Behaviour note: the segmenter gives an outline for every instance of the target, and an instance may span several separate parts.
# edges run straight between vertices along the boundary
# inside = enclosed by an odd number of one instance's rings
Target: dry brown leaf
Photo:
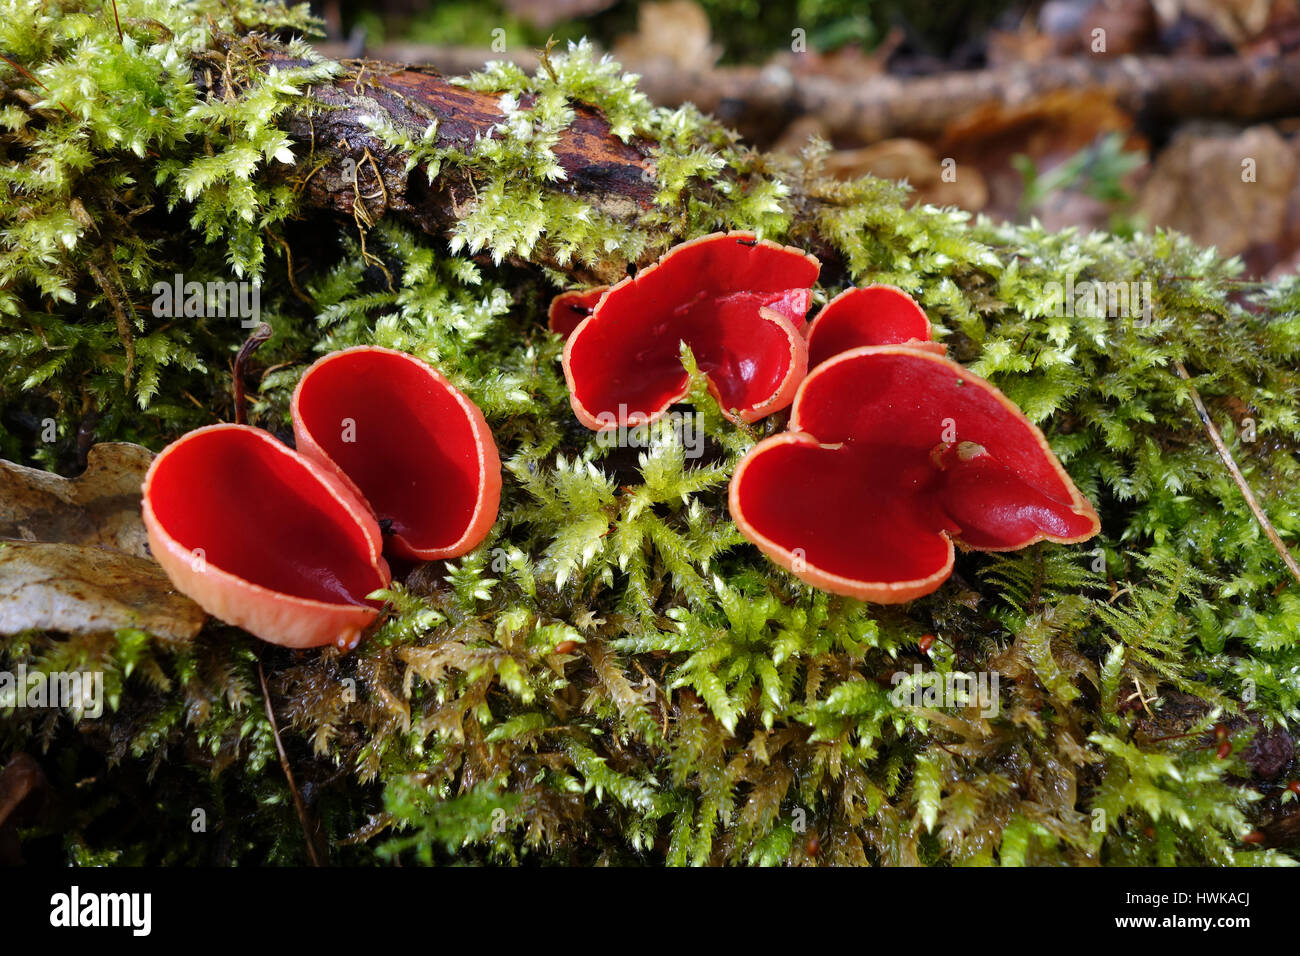
[[[1159,24],[1156,11],[1148,0],[1095,0],[1090,4],[1077,3],[1070,0],[1050,0],[1040,8],[1035,25],[1027,17],[1019,36],[994,32],[990,37],[990,61],[997,64],[1042,59],[1056,55],[1095,55],[1118,56],[1141,53],[1155,48]],[[1093,49],[1099,39],[1097,30],[1103,31],[1105,50]],[[1023,52],[1025,56],[1017,57],[1017,52]]]
[[[9,540],[0,543],[0,633],[12,634],[30,629],[51,630],[75,634],[98,633],[129,627],[139,628],[156,635],[180,641],[192,639],[203,625],[205,614],[193,601],[175,591],[162,569],[152,560],[109,549],[72,544]]]
[[[638,32],[618,38],[615,47],[615,57],[624,62],[635,63],[640,70],[657,61],[686,72],[698,72],[711,68],[720,56],[720,50],[711,43],[711,29],[707,15],[699,5],[691,0],[666,0],[659,3],[646,3],[638,8]]]
[[[821,76],[865,83],[873,77],[888,74],[890,60],[906,40],[906,33],[897,27],[892,28],[871,51],[866,51],[856,44],[846,44],[836,49],[823,52],[811,47],[798,53],[791,50],[780,50],[768,59],[767,68],[778,67],[785,68],[795,77]]]
[[[1102,89],[1054,90],[1018,103],[991,103],[972,111],[950,125],[936,149],[938,155],[955,159],[958,170],[974,168],[983,174],[989,192],[985,211],[996,217],[1012,220],[1017,216],[1024,185],[1023,176],[1013,167],[1012,158],[1019,153],[1031,158],[1040,174],[1045,173],[1109,132],[1126,135],[1125,148],[1133,151],[1145,147],[1144,141],[1133,132],[1133,119],[1117,106],[1112,96]],[[1067,216],[1083,216],[1073,221],[1102,226],[1107,211],[1104,203],[1093,202],[1076,205],[1049,217],[1049,210],[1036,210],[1047,228],[1060,229],[1070,224]]]
[[[956,177],[945,181],[941,158],[931,147],[917,140],[898,138],[883,141],[861,149],[835,151],[825,159],[827,173],[840,180],[849,180],[869,174],[890,180],[907,180],[915,189],[913,201],[941,206],[953,205],[973,212],[984,209],[988,195],[984,177],[978,169],[970,165],[952,170]]]
[[[74,479],[0,460],[0,538],[65,543],[112,548],[139,557],[148,557],[146,533],[140,516],[141,484],[153,456],[148,449],[129,443],[100,443],[89,449],[86,471]]]
[[[1138,207],[1152,225],[1168,226],[1190,235],[1198,244],[1215,246],[1224,256],[1242,255],[1257,247],[1285,245],[1288,205],[1300,178],[1300,165],[1292,148],[1271,127],[1260,125],[1238,132],[1217,127],[1188,128],[1179,132],[1161,153],[1139,196]],[[1248,160],[1255,181],[1243,181],[1243,164]]]
[[[0,460],[0,633],[11,634],[30,629],[55,630],[72,634],[99,633],[133,626],[167,638],[188,641],[201,629],[205,615],[195,603],[175,590],[161,568],[149,556],[146,533],[141,518],[141,484],[153,455],[147,448],[127,443],[102,443],[89,450],[87,470],[74,479]]]

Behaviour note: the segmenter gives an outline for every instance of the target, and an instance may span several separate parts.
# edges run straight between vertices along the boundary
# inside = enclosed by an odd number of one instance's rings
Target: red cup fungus
[[[497,516],[501,484],[499,454],[479,408],[431,367],[404,352],[362,346],[327,355],[308,369],[294,392],[291,409],[298,450],[290,449],[262,430],[240,424],[211,426],[190,432],[163,450],[151,465],[143,485],[143,514],[152,553],[174,584],[209,613],[271,643],[300,649],[333,643],[351,649],[378,619],[382,606],[366,596],[392,582],[380,520],[388,524],[388,546],[396,555],[424,560],[462,555],[481,543]]]
[[[610,286],[597,286],[586,290],[578,289],[564,291],[554,297],[548,309],[548,329],[566,339],[591,312]]]
[[[380,607],[365,596],[390,584],[390,571],[382,555],[382,534],[367,505],[328,471],[274,439],[264,431],[244,425],[220,424],[191,431],[166,448],[153,460],[143,483],[143,517],[152,554],[177,588],[211,614],[272,643],[299,648],[333,643],[349,649],[378,618]]]
[[[735,232],[713,234],[675,246],[653,265],[611,287],[568,337],[562,362],[575,414],[585,426],[600,431],[652,422],[688,392],[690,379],[681,362],[680,343],[687,343],[725,413],[734,420],[753,421],[789,405],[807,366],[807,351],[801,332],[820,264],[816,258],[800,250]]]
[[[310,367],[300,380],[291,402],[297,450],[352,485],[380,519],[389,522],[389,546],[396,555],[421,560],[445,559],[465,554],[481,543],[497,518],[502,476],[497,448],[480,409],[433,368],[407,353],[376,347],[356,347],[326,355]]]
[[[808,368],[813,369],[835,355],[857,347],[897,344],[909,344],[916,348],[942,355],[946,350],[941,343],[931,341],[930,323],[924,311],[908,294],[891,286],[874,285],[848,289],[830,300],[811,323],[807,331]]]
[[[828,591],[880,603],[902,603],[934,591],[952,572],[955,542],[984,552],[1015,550],[1044,539],[1068,544],[1089,539],[1099,531],[1099,518],[1052,453],[1042,432],[997,388],[940,355],[904,344],[855,348],[828,359],[807,376],[795,397],[788,430],[759,442],[738,465],[729,489],[729,510],[742,533],[774,561],[808,583]]]

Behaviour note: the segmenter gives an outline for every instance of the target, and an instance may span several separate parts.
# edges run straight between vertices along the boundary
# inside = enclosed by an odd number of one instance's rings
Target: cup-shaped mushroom
[[[940,355],[903,345],[858,348],[834,357],[809,373],[795,398],[788,430],[759,442],[738,465],[729,489],[729,509],[740,530],[776,563],[821,589],[879,603],[902,603],[935,590],[952,572],[955,542],[984,551],[1014,550],[1042,540],[1071,543],[1087,540],[1099,531],[1099,518],[1051,450],[1042,432],[996,387]]]
[[[178,590],[192,598],[208,613],[272,643],[299,648],[333,644],[350,649],[378,618],[380,605],[366,596],[390,583],[380,530],[364,502],[326,470],[254,427],[222,424],[194,430],[164,449],[153,461],[144,479],[142,511],[151,551]]]
[[[942,355],[946,351],[942,343],[932,342],[929,318],[911,296],[893,286],[874,285],[849,289],[836,296],[825,305],[810,324],[807,331],[808,365],[811,370],[837,354],[859,347],[895,344],[903,344]]]
[[[566,339],[580,323],[588,317],[609,287],[605,286],[597,286],[589,289],[577,289],[561,292],[553,298],[548,308],[548,329]]]
[[[489,428],[478,407],[431,366],[404,352],[375,347],[355,347],[324,356],[306,371],[292,398],[292,419],[298,450],[348,482],[367,502],[390,536],[386,541],[394,554],[419,560],[443,559],[465,554],[484,540],[497,516],[501,489],[500,457]]]
[[[589,428],[603,430],[653,421],[688,393],[690,379],[681,362],[681,343],[688,345],[726,415],[750,422],[788,406],[806,370],[806,347],[801,333],[820,266],[815,256],[743,233],[719,233],[677,245],[653,265],[611,287],[567,339],[563,363],[573,408],[580,421]]]

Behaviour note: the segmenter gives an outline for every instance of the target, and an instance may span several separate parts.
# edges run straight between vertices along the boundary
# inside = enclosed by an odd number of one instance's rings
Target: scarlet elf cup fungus
[[[807,368],[807,354],[801,331],[820,266],[815,256],[743,233],[717,233],[678,245],[651,266],[611,287],[567,339],[563,363],[574,413],[589,429],[604,430],[654,421],[689,391],[689,377],[681,363],[680,344],[686,342],[728,417],[750,422],[788,406]]]
[[[577,289],[564,291],[554,297],[548,309],[548,329],[566,339],[580,323],[590,314],[609,286],[598,286],[583,290]]]
[[[465,554],[483,541],[498,515],[501,486],[500,457],[487,423],[478,407],[425,362],[400,351],[362,346],[325,355],[306,371],[291,400],[297,450],[353,486],[378,517],[390,523],[389,547],[394,554],[420,560],[445,559]]]
[[[807,332],[808,368],[814,368],[835,355],[853,348],[905,343],[917,348],[943,355],[946,348],[940,343],[931,341],[930,323],[925,313],[909,295],[894,287],[882,285],[848,289],[829,301],[810,324]]]
[[[1051,451],[1043,434],[994,386],[934,352],[901,344],[851,349],[824,362],[806,377],[796,396],[788,430],[759,442],[739,464],[729,488],[730,511],[740,530],[772,560],[814,586],[851,597],[883,603],[901,603],[934,591],[952,572],[955,542],[983,551],[1011,551],[1042,540],[1073,544],[1097,534],[1100,520]]]
[[[211,614],[271,643],[300,648],[331,644],[351,649],[378,619],[381,607],[367,596],[391,583],[391,572],[382,554],[385,543],[375,512],[391,524],[388,546],[401,556],[426,559],[463,555],[481,542],[497,515],[501,482],[498,452],[480,410],[436,371],[412,356],[386,349],[362,347],[328,355],[308,369],[293,396],[292,414],[299,450],[289,449],[264,431],[241,424],[211,426],[191,432],[167,447],[153,462],[143,485],[143,513],[152,552],[176,586]],[[236,364],[236,381],[242,381],[242,361],[269,329],[249,341]],[[237,417],[242,419],[242,401],[237,399]]]
[[[379,605],[365,596],[391,582],[390,571],[382,555],[381,531],[365,503],[333,475],[258,428],[223,423],[192,431],[167,447],[153,460],[143,483],[143,516],[152,553],[176,587],[209,613],[272,643],[301,648],[331,643],[350,648],[379,616]]]

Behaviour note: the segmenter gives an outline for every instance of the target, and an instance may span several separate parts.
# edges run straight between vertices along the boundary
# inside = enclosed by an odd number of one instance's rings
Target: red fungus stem
[[[272,336],[273,331],[269,323],[261,323],[243,344],[235,360],[233,374],[235,423],[242,425],[247,424],[247,412],[244,380],[246,365],[251,355],[258,347]]]

